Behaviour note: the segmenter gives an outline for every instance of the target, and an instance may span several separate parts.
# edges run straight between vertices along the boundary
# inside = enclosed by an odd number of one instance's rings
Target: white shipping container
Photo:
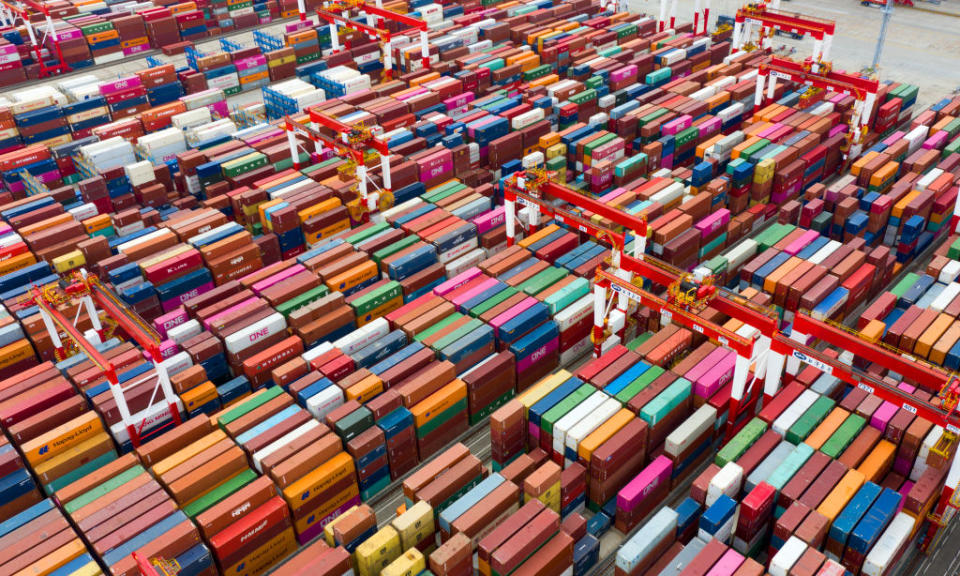
[[[598,408],[611,397],[605,393],[598,390],[579,404],[554,424],[553,433],[553,443],[552,447],[555,454],[563,455],[566,444],[566,435],[571,430],[582,420],[589,414]]]
[[[305,352],[300,356],[307,364],[311,363],[313,359],[317,358],[328,352],[334,348],[333,344],[325,341]]]
[[[565,445],[568,451],[577,453],[580,443],[590,434],[620,410],[622,406],[617,398],[607,398],[597,409],[590,413],[570,430],[567,434]],[[577,462],[574,458],[570,463]]]
[[[724,256],[728,263],[727,270],[735,270],[741,267],[749,259],[757,253],[759,245],[754,239],[747,238],[728,250]]]
[[[230,233],[230,234],[239,233],[245,229],[239,224],[235,222],[229,222],[227,223],[210,229],[187,239],[188,243],[194,246],[198,246],[207,241],[216,235]]]
[[[286,434],[260,450],[253,454],[253,462],[258,472],[263,473],[262,461],[275,452],[313,429],[317,428],[321,424],[316,420],[311,419]]]
[[[389,333],[389,325],[386,319],[381,317],[343,337],[333,343],[335,347],[342,351],[345,355],[351,355],[357,351],[383,337]]]
[[[824,246],[810,257],[808,261],[814,264],[820,264],[834,252],[842,246],[840,242],[835,240],[831,240]]]
[[[127,251],[140,245],[156,241],[165,237],[171,236],[172,232],[168,229],[160,229],[131,240],[120,245],[116,248],[119,253],[124,253]]]
[[[891,569],[897,558],[900,551],[907,542],[913,529],[915,519],[903,512],[899,512],[883,532],[880,537],[865,558],[862,571],[865,576],[884,576]]]
[[[683,196],[685,188],[683,184],[679,182],[674,182],[655,194],[651,198],[651,202],[657,202],[662,206],[667,206],[679,199]]]
[[[944,283],[950,283],[956,281],[960,273],[960,261],[954,260],[950,260],[941,270],[938,280]]]
[[[944,431],[942,426],[937,425],[933,427],[924,439],[919,449],[908,479],[916,483],[928,468],[927,459],[931,449],[933,449],[939,441]]]
[[[656,548],[666,541],[674,541],[677,528],[678,516],[677,512],[668,507],[663,507],[652,517],[628,540],[617,550],[615,562],[616,566],[628,574],[642,562],[647,559]]]
[[[664,452],[675,458],[691,447],[694,441],[708,430],[713,430],[717,417],[717,410],[708,404],[704,404],[666,437],[664,445]]]
[[[167,338],[171,340],[179,345],[202,332],[202,328],[198,320],[193,319],[189,321],[174,327],[167,331]]]
[[[560,311],[555,315],[554,320],[557,323],[559,332],[563,332],[568,328],[574,325],[587,316],[593,313],[593,304],[594,298],[592,294],[587,294]]]
[[[242,329],[228,336],[225,340],[225,347],[229,353],[236,354],[269,336],[286,330],[286,321],[284,316],[279,313],[275,313]]]
[[[679,576],[696,557],[706,546],[706,542],[698,537],[694,537],[667,566],[660,572],[659,576]]]
[[[775,419],[771,428],[782,436],[785,436],[787,431],[819,397],[820,395],[809,389],[800,394],[782,414]]]
[[[929,128],[926,126],[920,125],[908,132],[903,138],[909,142],[907,156],[911,155],[922,146],[923,142],[927,139],[929,132]]]
[[[311,398],[307,402],[307,409],[318,421],[323,421],[326,415],[336,408],[344,403],[344,398],[343,391],[337,386],[329,386]]]
[[[930,308],[934,309],[941,312],[960,294],[960,283],[951,281],[930,304]],[[941,272],[941,279],[946,269],[946,267]],[[959,265],[960,265],[960,262],[956,261],[950,261]]]
[[[769,572],[770,576],[788,576],[789,571],[796,563],[809,546],[796,536],[791,536],[780,550],[774,556],[770,562]]]
[[[766,481],[773,472],[794,450],[795,446],[786,441],[782,441],[771,452],[748,476],[744,490],[746,492],[750,492],[761,482]]]
[[[210,109],[206,107],[201,107],[178,114],[174,115],[171,119],[174,126],[182,130],[202,125],[212,121],[212,117]]]
[[[945,172],[939,168],[934,168],[918,179],[914,185],[914,189],[923,191]]]
[[[736,501],[738,497],[743,481],[743,468],[734,462],[728,462],[710,481],[706,495],[705,504],[708,507],[712,506],[721,495],[725,494]]]

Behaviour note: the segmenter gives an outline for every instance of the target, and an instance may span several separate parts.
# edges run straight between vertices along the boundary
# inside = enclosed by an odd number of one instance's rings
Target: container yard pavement
[[[960,21],[960,4],[945,2],[937,6],[921,1],[918,9],[897,6],[891,19],[880,63],[880,79],[912,83],[920,86],[919,106],[925,107],[960,88],[960,69],[956,65],[956,55],[960,50],[960,31],[956,26]],[[863,6],[856,0],[783,0],[779,9],[836,21],[837,27],[830,54],[835,69],[860,70],[871,65],[882,18],[881,9]],[[714,28],[719,15],[733,16],[745,2],[734,0],[712,0],[709,27]],[[774,47],[784,43],[798,47],[795,58],[807,57],[812,51],[812,40],[795,41],[783,36],[775,36]],[[656,18],[659,14],[660,0],[628,0],[629,10],[645,12]],[[677,19],[682,22],[692,22],[695,0],[678,0]],[[929,11],[951,14],[944,17]]]

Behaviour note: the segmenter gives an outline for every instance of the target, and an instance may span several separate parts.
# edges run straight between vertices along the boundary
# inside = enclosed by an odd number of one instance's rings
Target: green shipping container
[[[899,299],[917,282],[919,276],[915,273],[908,273],[890,290]],[[952,254],[955,248],[960,252],[960,237],[950,246],[948,257],[952,259],[957,259],[955,255]]]
[[[290,314],[294,311],[315,301],[325,296],[330,292],[326,285],[321,285],[277,305],[276,310],[286,316]]]
[[[692,383],[684,378],[678,378],[663,391],[641,409],[640,417],[652,427],[656,425],[664,419],[670,412],[682,404],[688,401],[690,397],[692,389]]]
[[[183,511],[188,517],[193,518],[226,498],[250,483],[257,478],[257,474],[252,470],[248,469],[229,479],[190,503],[183,508]]]
[[[800,417],[788,430],[785,437],[787,441],[795,445],[802,443],[826,417],[833,409],[836,403],[831,398],[824,396],[820,396]]]
[[[812,456],[815,451],[809,445],[801,443],[787,456],[766,480],[766,482],[779,491],[790,481],[796,473],[807,461]]]
[[[334,432],[342,439],[345,444],[367,429],[374,425],[374,417],[371,410],[362,406],[351,412],[334,423]]]
[[[792,225],[775,222],[768,228],[755,238],[758,244],[758,253],[771,247],[797,228]]]
[[[283,394],[284,390],[280,386],[275,386],[268,389],[262,394],[248,399],[239,405],[236,406],[218,419],[218,424],[221,428],[225,428],[228,424],[249,413],[258,407]]]
[[[368,228],[349,236],[345,240],[346,242],[352,245],[358,244],[382,232],[392,230],[392,226],[386,222],[380,222]]]
[[[560,311],[589,293],[590,289],[589,281],[584,278],[576,278],[576,279],[557,291],[547,297],[544,302],[550,310],[551,315],[555,315]]]
[[[590,384],[584,384],[542,415],[540,427],[543,432],[552,436],[553,428],[554,424],[588,397],[598,390]]]
[[[395,281],[390,281],[385,284],[353,300],[350,304],[358,317],[363,316],[385,303],[394,299],[402,294],[402,288],[399,282]]]
[[[720,449],[715,458],[715,463],[722,468],[728,463],[736,460],[766,432],[767,428],[767,424],[762,420],[755,417],[749,422],[724,446]]]
[[[517,293],[517,290],[513,287],[507,287],[506,289],[502,290],[490,298],[481,303],[469,311],[470,315],[474,317],[478,317],[484,313]]]
[[[416,341],[421,341],[454,322],[463,317],[463,313],[455,312],[454,313],[441,320],[435,324],[427,328],[415,336]]]
[[[851,414],[821,447],[820,450],[832,458],[837,459],[846,448],[859,433],[866,424],[866,420],[862,416],[855,414]]]
[[[444,349],[469,333],[484,325],[482,321],[476,318],[472,318],[460,327],[439,339],[431,346],[434,350],[439,351]]]
[[[546,289],[567,276],[568,274],[565,269],[551,266],[521,284],[519,287],[523,292],[531,296],[535,295]]]
[[[132,480],[141,474],[147,473],[141,465],[137,464],[121,473],[89,490],[63,506],[64,510],[69,514],[101,497]]]
[[[653,336],[653,333],[648,331],[638,336],[629,342],[628,342],[626,346],[629,350],[634,351]]]
[[[460,400],[423,425],[422,427],[417,428],[417,438],[424,438],[431,433],[435,431],[445,424],[449,423],[452,419],[456,418],[462,413],[466,416],[467,406],[467,397]]]
[[[658,377],[664,373],[664,368],[657,366],[652,366],[640,376],[631,382],[615,396],[622,404],[626,405],[630,400],[644,389]]]
[[[378,265],[384,259],[412,245],[420,240],[416,235],[410,235],[400,240],[373,253],[371,257]]]

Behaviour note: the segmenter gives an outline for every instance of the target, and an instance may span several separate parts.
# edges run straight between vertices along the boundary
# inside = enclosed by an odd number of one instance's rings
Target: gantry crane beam
[[[749,40],[752,25],[757,24],[761,29],[761,38],[768,38],[763,32],[770,29],[778,29],[784,32],[812,36],[815,40],[812,58],[816,61],[823,60],[829,60],[829,53],[836,26],[834,21],[808,16],[802,14],[777,10],[769,7],[765,3],[746,4],[738,10],[735,16],[734,30],[731,46],[731,52],[735,53],[742,49]]]

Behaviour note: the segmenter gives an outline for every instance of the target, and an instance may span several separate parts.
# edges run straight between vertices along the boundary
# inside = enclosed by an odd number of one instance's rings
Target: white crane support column
[[[381,155],[381,173],[382,181],[384,189],[388,190],[392,190],[391,173],[389,155]]]
[[[814,62],[821,60],[825,60],[822,53],[823,47],[823,39],[814,37],[814,45],[812,58]]]
[[[659,31],[664,31],[666,27],[667,5],[668,0],[660,0],[660,6],[659,27]]]
[[[297,146],[296,137],[293,130],[291,126],[288,125],[286,130],[289,149],[290,149],[291,158],[295,169],[299,169],[299,160],[298,162],[299,155]]]
[[[95,306],[92,299],[88,294],[82,300],[82,302],[90,319],[93,328],[99,335],[103,328]]]
[[[711,0],[705,0],[705,7],[703,13],[703,34],[708,34],[709,30],[708,26],[710,10]]]
[[[675,24],[677,8],[677,0],[671,0],[670,19],[670,28],[675,30]]]
[[[757,81],[755,93],[755,103],[754,111],[758,110],[763,104],[763,96],[765,85],[768,76],[764,73],[758,73],[757,77]]]
[[[306,20],[307,11],[304,0],[298,0],[297,4],[298,8],[299,19],[301,22]]]
[[[422,65],[424,69],[428,69],[430,66],[430,58],[428,42],[428,34],[426,30],[421,30],[420,33],[421,53],[422,61]]]
[[[737,20],[734,24],[734,27],[732,39],[732,45],[731,53],[739,52],[743,44],[742,40],[744,25],[745,24]]]
[[[735,369],[732,382],[731,393],[731,399],[735,400],[738,402],[742,400],[744,395],[749,374],[749,370],[751,359],[744,356],[737,355],[735,363]],[[729,417],[732,421],[736,415],[730,413]]]
[[[779,391],[785,362],[785,356],[771,350],[767,353],[767,361],[766,376],[764,380],[764,394],[765,398],[771,398]]]
[[[512,247],[515,243],[515,231],[516,225],[515,202],[515,198],[505,198],[504,204],[505,224],[505,228],[507,239],[507,245]]]
[[[594,353],[596,357],[600,356],[603,344],[604,324],[605,318],[607,290],[604,286],[598,284],[594,286],[594,326],[593,333]]]
[[[776,76],[770,73],[768,80],[767,89],[767,93],[766,95],[768,100],[772,100],[775,95],[776,86],[777,82]]]
[[[801,361],[794,353],[786,359],[786,372],[792,376],[794,376],[799,372]],[[789,338],[802,345],[806,345],[807,339],[807,335],[799,333],[792,330]]]
[[[832,34],[825,34],[823,39],[822,54],[822,59],[825,61],[829,61],[830,51],[832,43]]]
[[[695,35],[698,29],[699,23],[699,19],[701,8],[701,0],[695,0],[695,4],[693,20],[693,29]]]
[[[333,53],[338,53],[340,50],[340,46],[336,24],[330,23],[328,26],[331,37],[331,46]]]

